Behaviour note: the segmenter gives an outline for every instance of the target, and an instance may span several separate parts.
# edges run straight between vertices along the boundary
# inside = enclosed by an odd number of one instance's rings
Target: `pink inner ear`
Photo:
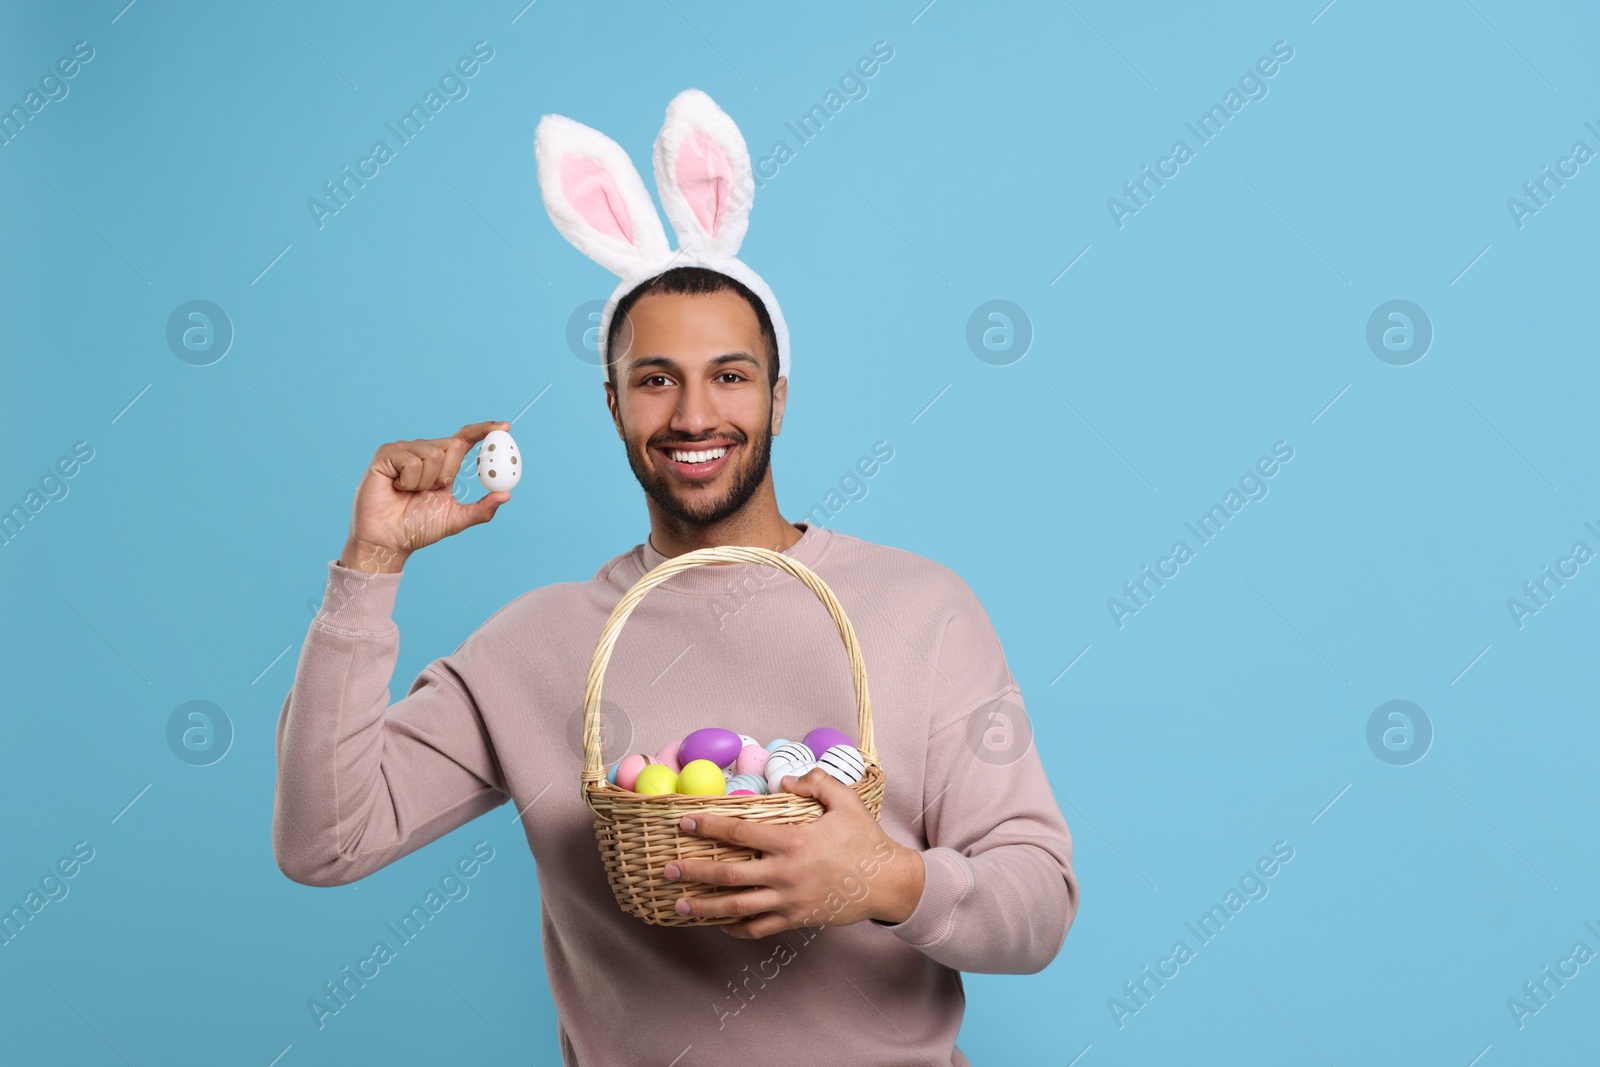
[[[618,186],[602,165],[586,157],[564,155],[560,164],[560,179],[563,192],[569,202],[589,225],[601,233],[633,243],[634,233],[630,214]]]
[[[733,189],[733,168],[726,152],[702,131],[695,130],[680,143],[676,158],[675,180],[706,234],[712,238],[716,237],[730,206],[730,199]]]

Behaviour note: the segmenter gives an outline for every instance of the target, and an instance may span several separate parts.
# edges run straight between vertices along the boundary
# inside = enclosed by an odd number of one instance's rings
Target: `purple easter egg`
[[[804,739],[805,743],[818,758],[828,749],[836,745],[847,745],[851,744],[850,738],[838,730],[825,727],[819,727],[809,732]]]
[[[764,769],[769,757],[768,751],[758,744],[745,745],[740,751],[735,762],[735,774],[754,774],[764,777]]]
[[[734,763],[739,756],[742,743],[738,734],[732,731],[720,728],[705,728],[694,731],[684,739],[677,754],[684,765],[698,759],[705,759],[721,769]]]
[[[679,759],[680,746],[678,742],[670,742],[656,755],[655,762],[667,765],[676,775],[682,771],[682,765]]]

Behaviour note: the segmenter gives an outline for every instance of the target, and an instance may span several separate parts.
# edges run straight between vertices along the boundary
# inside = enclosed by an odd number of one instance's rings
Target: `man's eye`
[[[657,374],[648,376],[646,379],[642,380],[641,385],[648,385],[657,381],[664,382],[668,379],[663,375]]]

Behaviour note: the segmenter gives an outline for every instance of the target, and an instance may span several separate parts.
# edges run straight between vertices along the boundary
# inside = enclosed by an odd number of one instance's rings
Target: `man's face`
[[[738,512],[768,477],[771,438],[780,431],[787,383],[785,378],[769,389],[767,359],[755,312],[740,294],[726,290],[710,294],[648,294],[634,304],[616,336],[617,385],[606,384],[608,403],[636,479],[659,507],[679,521],[701,525],[716,523]]]

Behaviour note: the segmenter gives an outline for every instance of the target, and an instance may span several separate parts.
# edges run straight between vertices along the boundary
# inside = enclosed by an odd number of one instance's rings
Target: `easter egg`
[[[621,760],[613,769],[612,783],[626,790],[634,790],[637,778],[641,771],[653,762],[649,756],[641,754],[632,754]]]
[[[726,794],[727,783],[722,770],[715,762],[704,759],[695,759],[686,764],[678,776],[677,792],[687,795],[706,796],[721,796]]]
[[[768,781],[770,790],[774,793],[782,791],[782,777],[789,775],[797,777],[802,777],[811,770],[818,766],[817,761],[807,761],[792,766],[776,774],[769,775]]]
[[[815,753],[811,748],[802,742],[789,741],[769,751],[768,763],[779,760],[785,760],[796,763],[803,762],[815,762]]]
[[[698,760],[706,760],[720,769],[734,763],[741,749],[739,735],[729,730],[718,728],[706,728],[694,731],[682,741],[679,751],[679,758],[684,766]]]
[[[814,754],[804,743],[788,742],[779,746],[771,752],[764,768],[765,777],[772,792],[781,791],[781,781],[784,776],[802,774],[816,764]]]
[[[675,775],[683,768],[679,756],[680,742],[669,742],[655,757],[655,762],[669,767]]]
[[[737,789],[725,795],[734,796],[755,795],[752,790],[744,789]]]
[[[488,491],[510,491],[519,483],[522,471],[519,450],[514,440],[508,432],[496,429],[489,432],[479,446],[477,458],[477,474],[480,481]]]
[[[788,739],[778,738],[770,742],[765,746],[766,750],[770,753],[783,745],[792,743]]]
[[[739,734],[741,748],[752,744],[760,746],[760,742],[756,739],[748,735]]]
[[[768,783],[760,774],[753,773],[737,774],[732,778],[728,779],[728,796],[740,792],[748,792],[753,794],[762,795],[768,794],[770,790]]]
[[[827,727],[820,727],[811,731],[805,736],[804,742],[818,758],[828,749],[838,745],[850,745],[850,739],[843,733],[835,729]]]
[[[742,748],[735,762],[735,774],[742,774],[764,775],[764,769],[770,754],[758,744],[750,744]]]
[[[865,761],[860,752],[852,745],[846,743],[831,747],[818,758],[817,763],[827,774],[846,785],[853,785],[865,776],[866,768]]]
[[[620,765],[620,760],[619,763],[612,766],[607,776],[607,781],[614,786],[617,782],[617,776]]]
[[[643,768],[639,773],[635,782],[633,791],[643,794],[654,795],[662,795],[677,792],[678,776],[666,764],[654,763]]]

